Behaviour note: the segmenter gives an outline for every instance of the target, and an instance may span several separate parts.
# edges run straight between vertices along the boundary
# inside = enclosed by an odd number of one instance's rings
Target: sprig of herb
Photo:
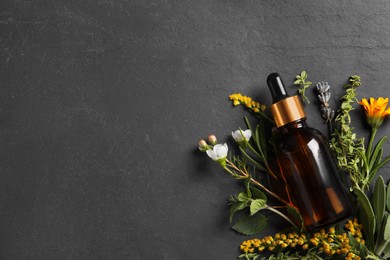
[[[360,76],[355,75],[350,77],[349,83],[344,86],[346,93],[341,99],[342,103],[340,109],[336,112],[338,113],[335,119],[336,128],[334,130],[330,144],[331,148],[335,153],[338,164],[340,168],[348,173],[353,184],[353,186],[358,187],[361,189],[368,184],[364,182],[364,177],[361,172],[361,168],[363,164],[363,156],[365,152],[364,145],[364,138],[357,138],[356,134],[353,132],[353,128],[350,126],[351,120],[350,112],[354,109],[352,104],[357,101],[356,96],[356,91],[357,87],[361,86]]]
[[[332,123],[335,113],[334,109],[331,108],[329,103],[331,95],[330,88],[330,86],[328,82],[320,82],[316,85],[317,89],[318,93],[319,93],[318,98],[321,104],[321,111],[323,119],[325,120],[328,125],[328,130],[329,136],[331,136],[333,131]]]
[[[306,95],[305,92],[310,86],[313,83],[309,81],[307,81],[307,74],[305,70],[301,72],[301,74],[296,76],[296,80],[294,81],[294,85],[300,86],[299,90],[298,88],[298,93],[301,95],[303,102],[310,104],[310,101]]]

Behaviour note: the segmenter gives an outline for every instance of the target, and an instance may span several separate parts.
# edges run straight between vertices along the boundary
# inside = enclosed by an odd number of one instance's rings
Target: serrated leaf
[[[292,220],[297,226],[300,230],[301,231],[303,230],[304,226],[302,217],[299,211],[295,208],[288,205],[287,207],[287,211]]]
[[[355,188],[354,191],[358,199],[359,209],[360,222],[362,223],[363,227],[363,231],[365,235],[368,249],[373,250],[374,244],[374,236],[376,220],[375,217],[374,212],[368,198],[367,197],[361,190]]]
[[[249,195],[245,192],[240,192],[237,197],[239,201],[244,202],[245,202],[250,199],[248,196]]]
[[[261,199],[255,199],[254,201],[253,199],[250,205],[250,212],[251,216],[252,216],[262,209],[264,209],[266,205],[266,201]]]
[[[230,222],[232,222],[234,214],[238,211],[239,211],[247,207],[247,203],[239,201],[236,202],[231,204],[230,209]]]
[[[267,225],[267,218],[262,215],[258,214],[257,214],[253,216],[243,216],[233,225],[232,229],[233,229],[239,233],[246,235],[253,235],[262,231]]]
[[[372,203],[375,216],[376,220],[377,227],[376,228],[377,232],[380,230],[383,218],[386,205],[386,191],[384,181],[382,177],[383,176],[379,176],[377,180],[375,185],[374,190],[372,197]]]

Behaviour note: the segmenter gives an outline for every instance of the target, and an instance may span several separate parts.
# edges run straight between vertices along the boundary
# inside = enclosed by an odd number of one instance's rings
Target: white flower
[[[206,151],[207,154],[212,160],[217,161],[224,161],[227,156],[228,152],[228,147],[226,143],[224,144],[218,144],[214,146],[212,150],[211,149]]]
[[[243,142],[244,140],[249,141],[252,135],[251,131],[252,130],[248,129],[244,131],[242,130],[238,130],[234,132],[232,132],[232,136],[236,142]]]

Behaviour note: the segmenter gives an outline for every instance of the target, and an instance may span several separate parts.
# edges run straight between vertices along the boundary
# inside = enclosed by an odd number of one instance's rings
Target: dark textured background
[[[278,71],[293,93],[292,82],[296,74],[306,68],[311,81],[329,81],[333,88],[334,102],[342,95],[342,86],[351,74],[360,74],[364,85],[359,91],[359,98],[373,96],[390,96],[390,1],[311,1],[307,0],[217,1],[190,1],[66,0],[1,0],[0,6],[0,259],[236,259],[240,242],[245,238],[232,231],[228,222],[227,198],[242,188],[196,148],[197,140],[215,132],[221,141],[230,141],[229,132],[244,126],[242,108],[232,108],[227,98],[230,93],[243,92],[269,105],[270,100],[264,80],[270,72]],[[307,108],[311,125],[325,129],[315,103]],[[361,110],[354,113],[354,124],[360,133],[365,134]],[[390,123],[379,130],[380,136],[389,132]],[[385,145],[385,155],[390,153],[388,141]],[[389,173],[388,165],[380,172],[385,175]],[[314,92],[308,94],[314,102]],[[272,227],[263,233],[272,233]]]

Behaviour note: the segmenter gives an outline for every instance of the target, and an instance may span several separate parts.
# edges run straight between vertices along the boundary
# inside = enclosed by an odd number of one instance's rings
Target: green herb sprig
[[[298,90],[298,92],[301,96],[304,103],[310,104],[310,100],[309,99],[306,95],[306,91],[310,86],[312,83],[312,82],[307,80],[307,74],[305,70],[303,70],[300,75],[298,75],[297,74],[296,79],[293,84],[301,87]]]
[[[350,77],[349,83],[344,86],[346,93],[341,99],[341,106],[337,113],[335,120],[336,127],[335,127],[330,144],[331,148],[335,153],[338,164],[341,169],[348,173],[353,184],[353,186],[358,187],[363,190],[367,183],[365,183],[364,177],[360,171],[364,161],[363,156],[365,152],[364,143],[364,138],[357,138],[357,134],[353,132],[353,127],[350,126],[351,122],[350,112],[355,109],[352,104],[357,101],[356,96],[356,91],[357,87],[361,86],[360,76],[355,75]]]

